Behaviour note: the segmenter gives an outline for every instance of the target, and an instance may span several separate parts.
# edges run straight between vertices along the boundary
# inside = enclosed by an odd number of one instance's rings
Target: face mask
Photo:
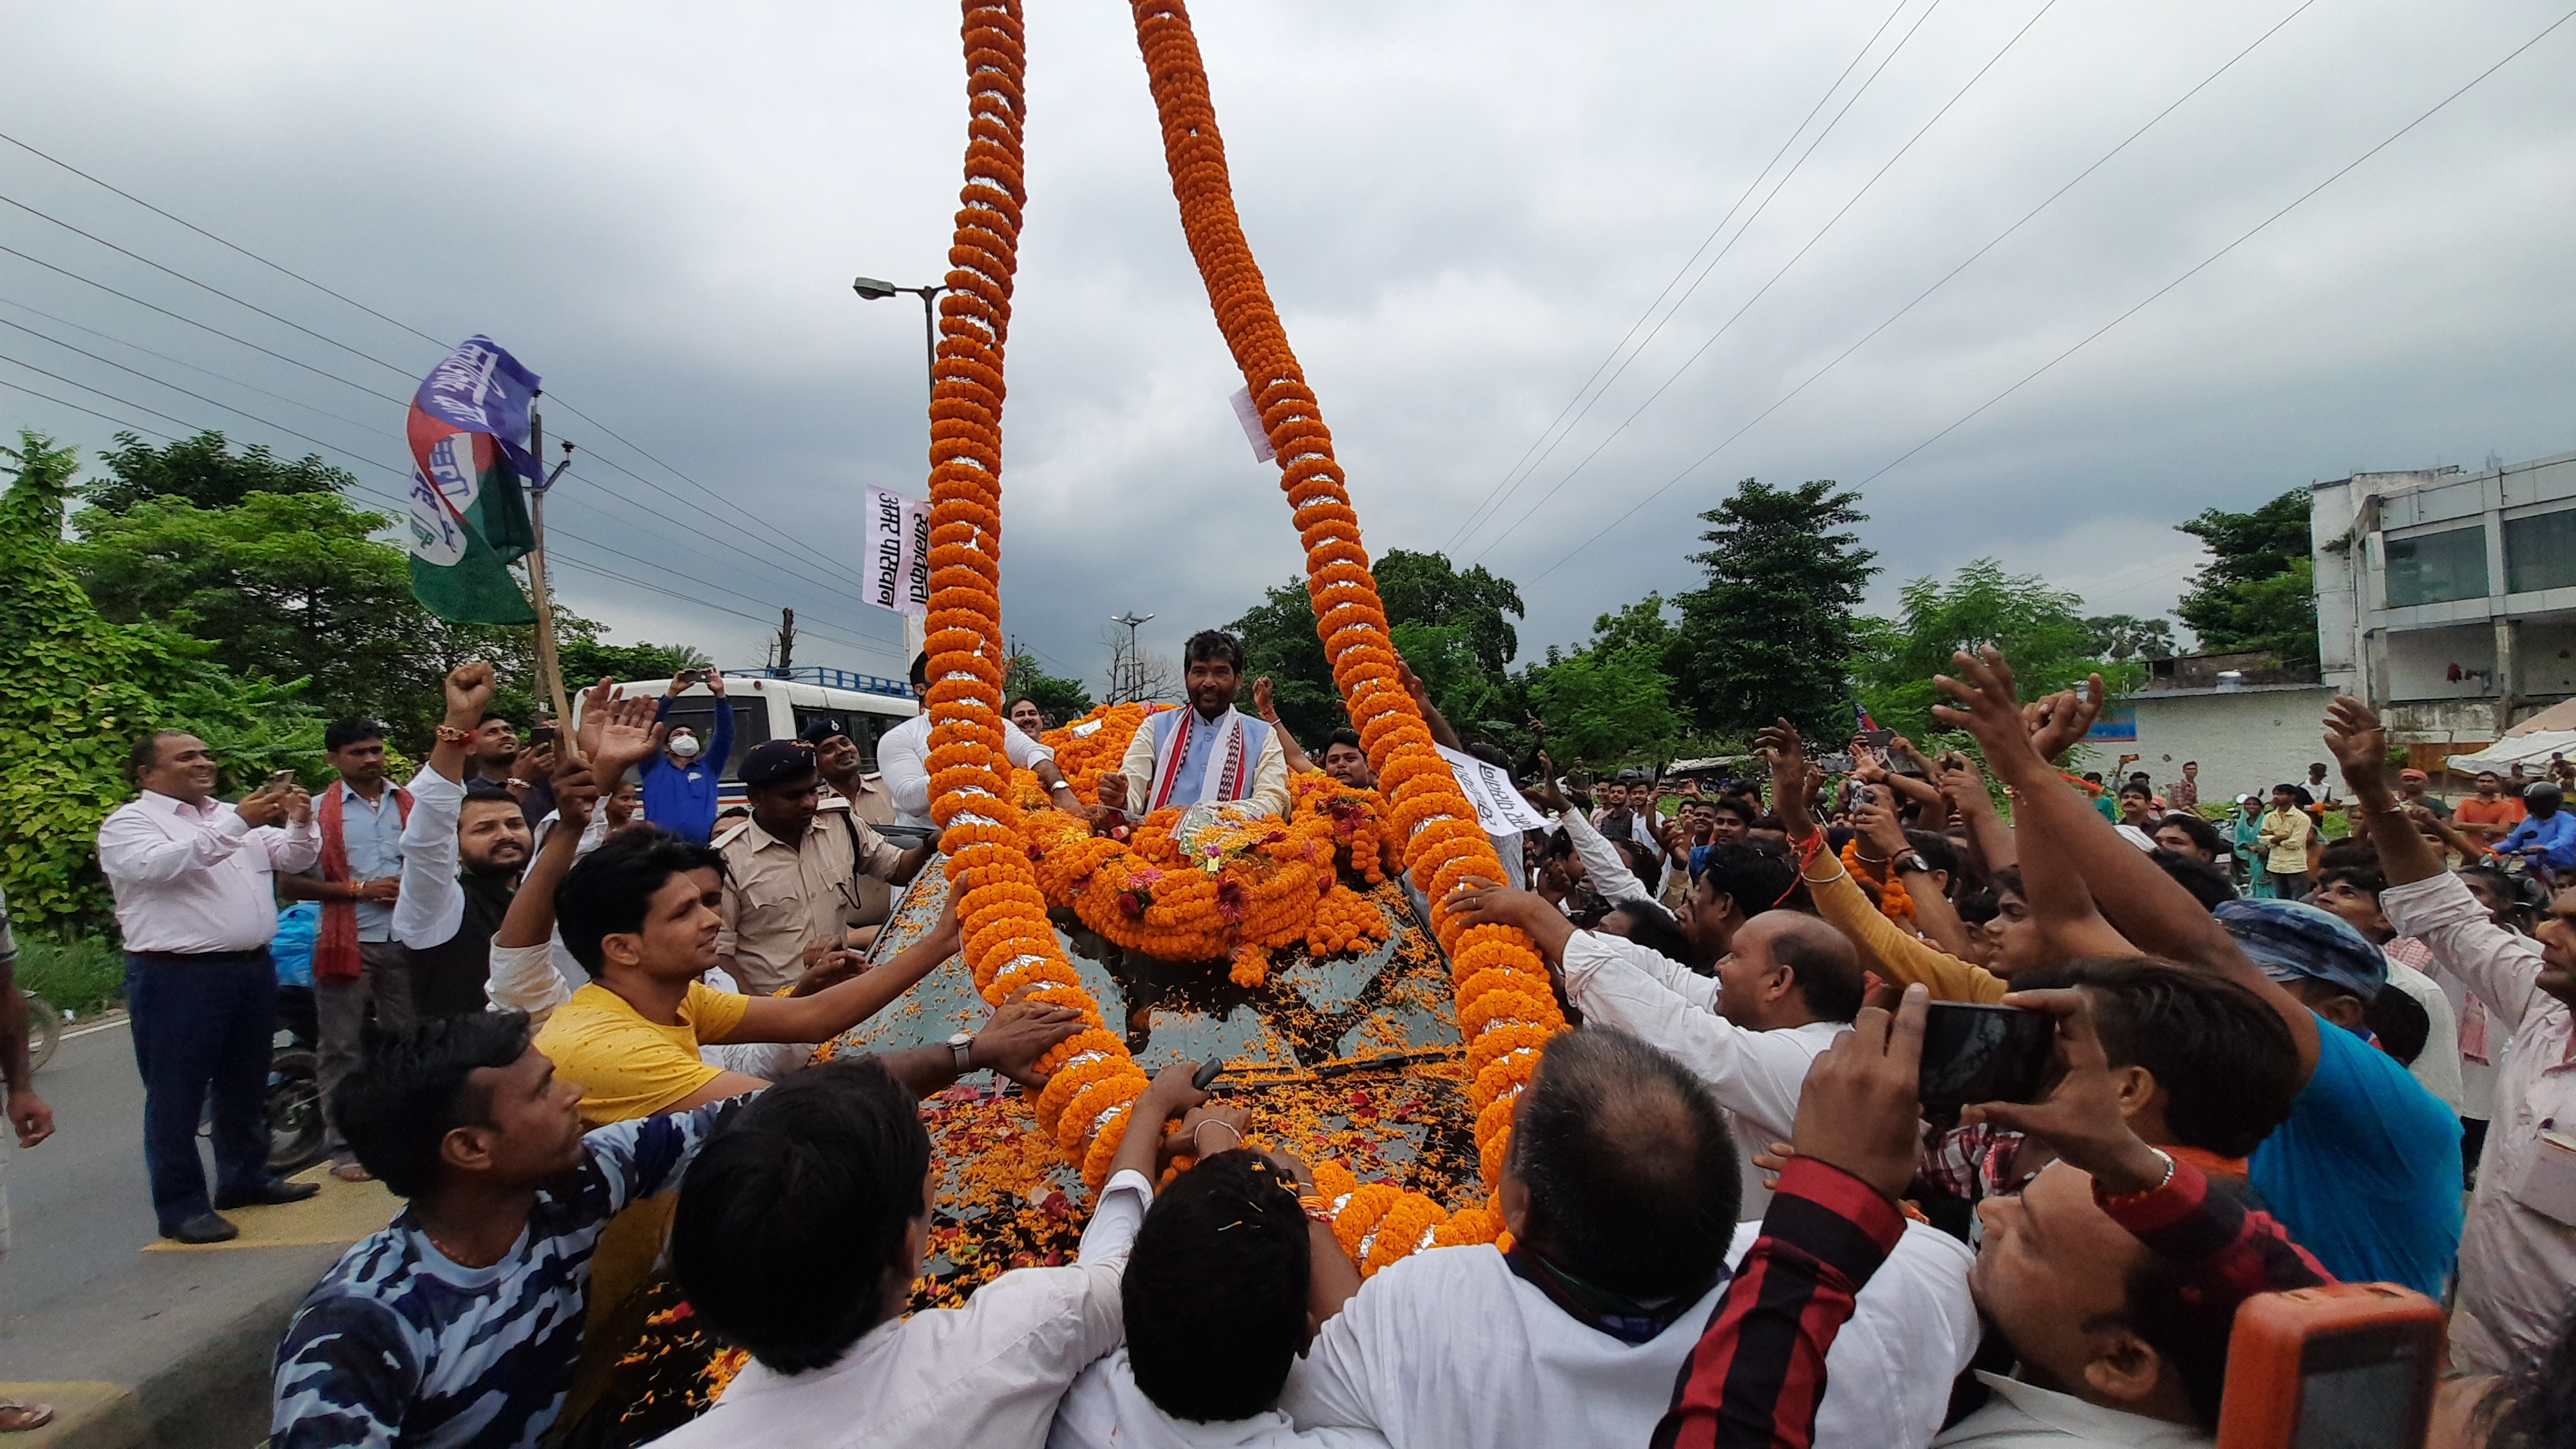
[[[701,748],[694,736],[681,736],[671,741],[668,746],[669,752],[684,759],[693,758],[699,754]]]

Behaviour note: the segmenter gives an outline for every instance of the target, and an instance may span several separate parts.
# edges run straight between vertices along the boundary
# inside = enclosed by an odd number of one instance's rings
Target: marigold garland
[[[1261,415],[1307,555],[1310,600],[1334,678],[1389,800],[1406,867],[1432,903],[1433,928],[1463,982],[1472,972],[1497,971],[1523,978],[1535,1023],[1516,1012],[1496,1014],[1470,1037],[1478,1143],[1490,1190],[1510,1134],[1508,1116],[1486,1110],[1519,1089],[1546,1038],[1563,1027],[1540,957],[1522,933],[1502,928],[1467,930],[1446,902],[1449,890],[1470,876],[1504,880],[1502,867],[1400,679],[1389,628],[1331,440],[1241,229],[1205,72],[1182,0],[1131,0],[1141,53],[1157,108],[1182,225],[1224,337]],[[1489,1241],[1501,1230],[1497,1216],[1479,1207],[1447,1217],[1418,1193],[1388,1233],[1361,1245],[1365,1233],[1342,1234],[1365,1275],[1430,1241]],[[1460,950],[1469,936],[1490,943],[1471,964]],[[1391,1202],[1370,1212],[1370,1225],[1394,1212]]]
[[[1846,841],[1840,857],[1854,880],[1866,880],[1877,890],[1879,909],[1889,918],[1910,923],[1914,916],[1914,906],[1908,889],[1896,876],[1888,862],[1867,862],[1857,853],[1858,840]]]
[[[927,628],[933,815],[941,827],[946,872],[966,935],[966,959],[980,991],[997,1005],[1022,984],[1041,983],[1047,999],[1074,1006],[1094,1029],[1104,1025],[1101,1012],[1061,954],[1023,842],[1023,815],[1012,798],[1002,748],[1000,691],[1005,661],[999,602],[1003,370],[1020,219],[1026,196],[1022,175],[1025,54],[1017,0],[964,0],[962,28],[970,117],[964,176],[940,315],[930,408],[930,605]],[[1066,1069],[1039,1100],[1040,1123],[1095,1184],[1102,1178],[1127,1106],[1147,1084],[1119,1037],[1095,1029],[1061,1044],[1036,1065],[1042,1072]]]

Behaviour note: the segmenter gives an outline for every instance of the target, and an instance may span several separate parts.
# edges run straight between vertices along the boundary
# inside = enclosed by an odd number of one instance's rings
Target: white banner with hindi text
[[[883,488],[869,487],[865,490],[865,515],[862,533],[861,568],[869,604],[920,617],[927,612],[929,593],[929,508],[927,503]]]
[[[1550,822],[1520,795],[1506,770],[1462,752],[1435,745],[1441,756],[1449,763],[1461,790],[1473,806],[1485,831],[1490,835],[1516,835],[1523,831],[1550,828]]]

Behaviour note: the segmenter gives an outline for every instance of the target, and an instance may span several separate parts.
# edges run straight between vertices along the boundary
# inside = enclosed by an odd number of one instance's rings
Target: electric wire
[[[1661,398],[1707,352],[1847,215],[1906,154],[2055,7],[2057,0],[2047,0],[1966,83],[1880,166],[1829,219],[1709,336],[1658,385],[1617,428],[1600,440],[1561,480],[1476,555],[1479,561],[1525,524]]]
[[[1690,285],[1656,323],[1647,334],[1618,366],[1601,386],[1582,406],[1565,430],[1549,441],[1529,467],[1517,480],[1510,480],[1508,488],[1497,488],[1499,496],[1489,495],[1490,508],[1481,504],[1448,547],[1460,547],[1479,528],[1504,506],[1534,476],[1537,469],[1571,433],[1616,383],[1686,303],[1760,218],[1785,187],[1795,176],[1879,77],[1902,51],[1939,5],[1942,0],[1932,0],[1898,41],[1880,60],[1878,64],[1856,89],[1845,100],[1842,106],[1822,129],[1818,131],[1788,170],[1783,173],[1725,244],[1692,281]],[[1759,187],[1763,178],[1777,159],[1776,154],[1772,163],[1766,163],[1763,175],[1758,175],[1746,194]],[[1783,151],[1796,140],[1798,133],[1793,131],[1789,143],[1784,143]],[[1818,101],[1819,108],[1833,93],[1830,87],[1826,95]],[[1725,222],[1722,218],[1719,230],[1723,230]],[[1861,56],[1855,56],[1855,66]],[[1865,45],[1862,56],[1868,53]],[[1730,208],[1729,216],[1732,216],[1734,208]],[[1890,17],[1891,22],[1895,17],[1893,12]]]
[[[1534,584],[1597,542],[1681,482],[1913,310],[2117,156],[2318,2],[2304,1],[2076,175],[1803,380],[1577,546],[1561,556],[1530,580]]]
[[[1554,436],[1559,425],[1563,424],[1621,354],[1681,282],[1726,229],[1728,224],[1832,97],[1912,0],[1901,0],[1895,5],[1789,134],[1699,244],[1636,319],[1540,435],[1536,436],[1496,486],[1497,490],[1512,485],[1525,466],[1534,468],[1533,455]],[[1443,546],[1444,550],[1455,548],[1495,503],[1491,492],[1486,501],[1470,512]]]

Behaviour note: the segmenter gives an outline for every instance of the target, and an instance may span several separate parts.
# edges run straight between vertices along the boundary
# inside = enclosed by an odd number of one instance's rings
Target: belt
[[[131,951],[125,953],[132,959],[155,965],[187,965],[191,964],[218,965],[268,963],[274,960],[268,947],[262,946],[245,951],[221,952],[187,952]]]

